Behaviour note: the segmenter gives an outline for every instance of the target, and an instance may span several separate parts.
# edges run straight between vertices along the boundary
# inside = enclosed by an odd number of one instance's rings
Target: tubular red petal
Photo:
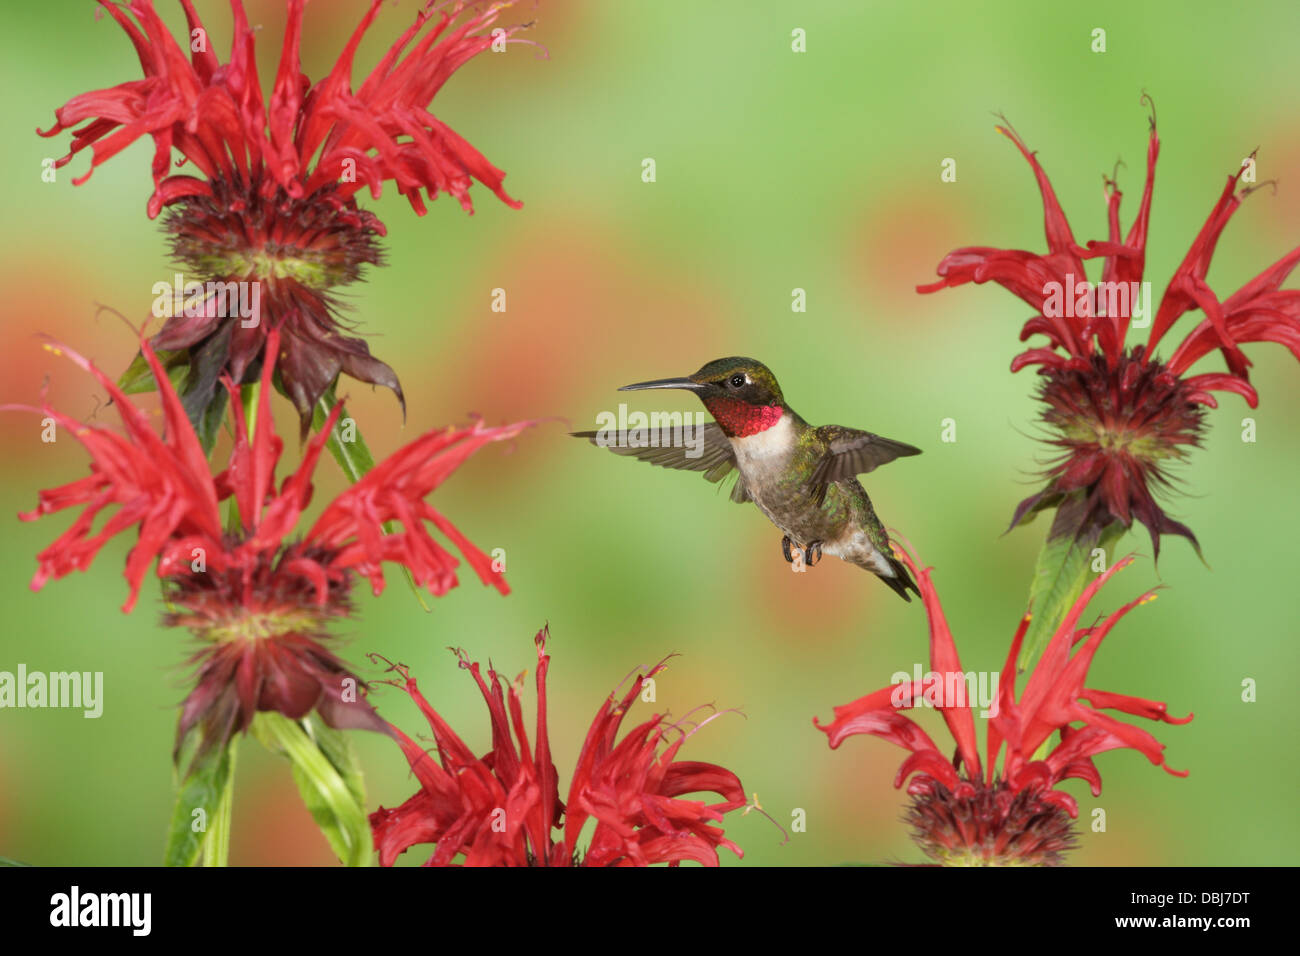
[[[1010,371],[1015,373],[1027,366],[1036,364],[1051,368],[1059,368],[1065,366],[1066,358],[1052,349],[1042,348],[1028,350],[1012,359]]]
[[[1044,222],[1045,234],[1050,251],[1054,255],[1066,257],[1074,268],[1074,276],[1081,278],[1086,274],[1082,262],[1078,255],[1078,245],[1045,171],[1037,160],[1035,153],[1029,150],[1021,139],[1009,126],[998,125],[995,130],[1011,140],[1031,166],[1039,187],[1044,209]]]
[[[868,698],[863,698],[855,703],[834,707],[835,718],[829,725],[821,725],[814,717],[813,724],[827,736],[830,749],[836,749],[847,737],[859,734],[868,734],[880,737],[914,752],[926,750],[938,752],[932,740],[915,722],[891,709],[878,709],[861,706]]]
[[[1087,699],[1095,708],[1120,710],[1125,713],[1167,723],[1179,725],[1190,722],[1193,718],[1192,714],[1180,719],[1171,717],[1167,712],[1167,705],[1163,702],[1151,701],[1146,699],[1085,688],[1079,696],[1083,699]]]
[[[912,573],[919,586],[929,622],[931,668],[946,679],[948,674],[964,674],[953,637],[931,578],[931,569],[922,567],[906,549],[900,546],[894,550]],[[945,706],[939,708],[958,745],[962,760],[971,775],[978,778],[981,768],[975,736],[972,710],[969,705],[961,706]]]
[[[1235,209],[1241,204],[1234,192],[1241,170],[1229,177],[1220,197],[1169,284],[1158,309],[1147,344],[1147,353],[1152,354],[1163,336],[1177,319],[1196,304],[1190,292],[1198,279],[1202,284],[1219,237]]]
[[[1209,373],[1190,377],[1185,380],[1187,387],[1196,391],[1220,390],[1233,392],[1243,397],[1251,408],[1257,407],[1259,399],[1256,390],[1246,381],[1238,376],[1221,373]]]

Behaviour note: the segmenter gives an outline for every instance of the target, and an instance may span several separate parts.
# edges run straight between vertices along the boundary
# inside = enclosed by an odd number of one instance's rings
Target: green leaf
[[[213,335],[197,348],[166,351],[157,353],[172,386],[178,395],[205,453],[210,454],[223,423],[228,397],[219,380],[228,359],[230,330],[226,329]],[[118,384],[126,394],[156,391],[158,387],[151,369],[141,352],[136,357],[120,378]]]
[[[342,409],[328,438],[326,446],[350,481],[355,483],[376,465],[355,421],[348,418],[346,409]],[[313,411],[313,428],[318,431],[322,428],[329,414],[338,403],[333,383],[323,394]],[[402,571],[410,589],[425,612],[431,611],[409,569],[403,564]],[[384,533],[391,534],[395,529],[395,523],[391,521],[383,524]],[[350,434],[345,434],[342,425],[345,421],[349,423]]]
[[[350,742],[343,733],[328,727],[313,713],[299,722],[270,711],[257,713],[251,731],[268,749],[286,756],[292,764],[293,776],[306,806],[341,862],[348,866],[369,866],[372,858],[372,838],[365,806],[364,786],[360,769]]]
[[[220,377],[227,363],[232,329],[226,328],[213,335],[190,354],[189,372],[180,395],[182,404],[195,430],[205,453],[210,454],[220,430],[228,400],[227,390],[220,384]]]
[[[1017,664],[1019,672],[1027,670],[1037,658],[1093,576],[1094,549],[1103,549],[1107,566],[1113,561],[1112,549],[1126,530],[1123,525],[1113,522],[1103,527],[1081,527],[1083,512],[1082,502],[1071,498],[1058,511],[1046,541],[1037,558],[1029,598],[1032,615]]]
[[[119,379],[117,384],[125,394],[134,394],[158,390],[157,385],[150,367],[143,354],[139,351],[131,364]],[[187,354],[184,349],[156,353],[158,358],[162,364],[173,387],[179,391],[186,377],[189,367]]]
[[[210,403],[203,409],[201,418],[196,424],[196,434],[205,453],[210,455],[220,431],[225,415],[229,397],[223,388],[220,392],[214,392]]]
[[[233,776],[233,740],[230,748],[214,748],[193,762],[178,791],[169,828],[164,860],[165,866],[194,866],[209,839],[221,839],[223,832],[228,835],[229,815],[229,798]],[[199,817],[194,816],[197,810],[203,811]]]
[[[326,446],[351,483],[355,483],[375,466],[375,461],[353,420],[351,425],[352,435],[346,441],[340,424],[348,420],[346,409],[342,409],[330,434]],[[338,403],[334,385],[330,385],[313,410],[313,428],[320,431],[330,413]]]

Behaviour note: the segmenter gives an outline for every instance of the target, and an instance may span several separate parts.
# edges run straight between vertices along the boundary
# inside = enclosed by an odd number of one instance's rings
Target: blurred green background
[[[372,450],[384,455],[423,430],[481,412],[490,422],[553,416],[510,448],[487,447],[436,493],[436,504],[484,549],[505,548],[513,593],[505,599],[469,580],[423,613],[400,582],[377,600],[363,592],[342,653],[366,675],[365,651],[409,663],[426,694],[475,749],[490,743],[480,696],[445,647],[460,646],[510,676],[535,665],[532,634],[550,622],[552,746],[564,781],[596,707],[631,668],[679,653],[659,683],[659,705],[680,716],[701,702],[736,708],[690,739],[682,756],[728,765],[786,828],[799,807],[808,825],[788,842],[756,813],[726,822],[749,863],[776,865],[922,859],[898,820],[907,797],[891,786],[904,751],[862,736],[832,752],[811,722],[925,660],[925,614],[855,568],[832,560],[798,576],[779,557],[779,535],[753,508],[738,508],[697,477],[632,464],[565,437],[619,404],[623,383],[690,372],[717,355],[750,354],[771,364],[793,405],[809,420],[868,428],[926,449],[865,481],[880,513],[932,566],[966,669],[999,669],[1020,614],[1044,524],[1001,536],[1015,503],[1036,484],[1034,377],[1006,371],[1027,307],[991,285],[916,296],[944,253],[965,243],[1043,249],[1040,203],[1028,166],[992,126],[1001,110],[1039,153],[1081,241],[1104,234],[1101,176],[1120,159],[1126,229],[1140,196],[1148,121],[1139,93],[1155,97],[1162,141],[1147,263],[1157,297],[1240,159],[1259,146],[1259,178],[1281,180],[1243,205],[1221,242],[1209,282],[1223,297],[1300,241],[1300,97],[1294,76],[1300,7],[1277,1],[1198,21],[1179,2],[955,5],[539,1],[508,11],[550,55],[523,44],[467,64],[439,95],[432,110],[506,171],[517,213],[476,185],[474,217],[445,197],[418,219],[391,186],[372,207],[388,225],[388,265],[345,294],[375,353],[396,367],[409,399],[404,427],[392,395],[343,381]],[[1088,684],[1165,701],[1191,725],[1153,728],[1188,779],[1169,777],[1133,751],[1101,755],[1102,797],[1071,781],[1082,808],[1078,864],[1278,864],[1297,858],[1295,712],[1286,699],[1297,666],[1294,569],[1300,368],[1280,346],[1254,346],[1258,411],[1227,394],[1170,510],[1199,534],[1210,569],[1182,542],[1168,538],[1157,573],[1144,532],[1124,541],[1147,556],[1102,592],[1098,614],[1163,581],[1161,600],[1133,612],[1106,641]],[[134,613],[122,616],[124,535],[89,570],[30,593],[34,557],[71,519],[17,522],[38,491],[84,475],[85,453],[70,439],[42,445],[36,418],[4,413],[0,497],[0,669],[104,671],[107,703],[98,721],[61,709],[0,711],[0,854],[37,864],[156,864],[173,798],[170,749],[192,638],[161,628],[151,585]],[[34,401],[44,380],[63,411],[114,420],[88,376],[41,350],[34,332],[56,335],[117,373],[135,349],[130,332],[96,302],[143,319],[154,282],[172,276],[162,236],[145,214],[152,143],[142,140],[75,189],[86,155],[43,184],[40,163],[68,146],[32,135],[69,96],[140,75],[121,29],[80,1],[12,5],[3,36],[5,240],[0,402]],[[285,765],[248,740],[240,753],[232,862],[247,864],[331,863],[332,855],[301,805]],[[364,4],[315,2],[308,8],[303,69],[315,79],[326,73]],[[372,807],[403,801],[416,787],[392,742],[356,734]],[[366,70],[414,17],[416,3],[385,4],[357,62]],[[252,2],[263,82],[274,76],[284,8]],[[378,689],[379,711],[413,733],[426,731],[414,706],[393,688]],[[199,2],[224,61],[230,33],[226,4]],[[328,459],[319,470],[318,504],[344,484]],[[695,411],[687,395],[632,406]],[[1240,440],[1244,416],[1257,419],[1258,442]],[[1107,810],[1107,832],[1087,828],[1094,807]],[[791,313],[792,289],[807,290],[807,313]],[[940,442],[942,419],[956,419],[957,442]],[[940,162],[956,159],[957,182],[940,182]],[[507,290],[507,312],[490,311],[492,289]],[[1258,681],[1258,702],[1241,702],[1244,678]],[[793,29],[806,30],[807,53],[791,52]],[[657,182],[642,182],[642,159],[656,160]],[[1096,27],[1106,29],[1107,52],[1091,52]],[[166,21],[183,26],[178,7],[163,0]]]

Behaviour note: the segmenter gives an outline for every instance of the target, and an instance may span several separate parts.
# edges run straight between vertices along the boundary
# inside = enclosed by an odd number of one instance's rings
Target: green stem
[[[237,742],[237,738],[230,741],[228,753],[228,771],[217,809],[212,820],[204,845],[203,856],[204,866],[219,867],[228,867],[229,856]]]
[[[349,752],[343,765],[333,762],[321,747],[327,742],[313,739],[303,723],[276,712],[259,712],[254,721],[253,732],[269,748],[283,753],[292,764],[294,777],[310,811],[342,862],[349,866],[368,866],[371,861],[370,832],[358,770],[352,763],[354,759]],[[351,787],[344,773],[351,778]],[[323,732],[336,733],[325,728]]]
[[[303,730],[297,721],[292,720],[277,712],[267,712],[257,715],[274,740],[285,752],[291,761],[317,778],[329,780],[328,786],[332,796],[344,800],[348,795],[345,785],[337,777],[328,761]]]

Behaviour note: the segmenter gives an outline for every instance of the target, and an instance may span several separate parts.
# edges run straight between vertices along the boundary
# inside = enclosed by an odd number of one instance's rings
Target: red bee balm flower
[[[995,281],[1029,304],[1038,313],[1024,324],[1020,338],[1044,335],[1048,344],[1023,351],[1011,363],[1012,372],[1036,364],[1043,381],[1039,396],[1048,406],[1043,416],[1063,454],[1049,471],[1047,487],[1019,504],[1012,523],[1068,501],[1051,536],[1083,535],[1117,521],[1127,529],[1135,518],[1148,527],[1158,557],[1160,534],[1178,533],[1198,545],[1190,529],[1167,516],[1153,498],[1153,486],[1167,487],[1166,465],[1186,459],[1186,448],[1199,445],[1204,428],[1203,406],[1218,407],[1212,391],[1235,391],[1254,408],[1259,398],[1248,380],[1249,361],[1239,348],[1243,342],[1279,342],[1300,359],[1300,291],[1279,288],[1300,261],[1298,246],[1226,299],[1219,299],[1205,280],[1220,235],[1251,187],[1236,190],[1251,161],[1231,176],[1198,236],[1170,281],[1152,320],[1149,301],[1143,309],[1146,242],[1159,140],[1152,111],[1146,182],[1137,216],[1126,238],[1121,239],[1119,217],[1121,193],[1113,177],[1104,181],[1109,238],[1079,247],[1042,166],[1012,129],[998,126],[1031,164],[1043,198],[1048,254],[972,246],[948,254],[937,268],[942,280],[917,288],[922,293],[971,282]],[[1175,348],[1167,363],[1156,356],[1156,348],[1179,318],[1198,308],[1205,316]],[[1186,375],[1192,365],[1216,348],[1223,354],[1228,371]],[[1103,257],[1102,282],[1095,286],[1086,281],[1084,259]],[[1145,345],[1126,346],[1128,330],[1151,326]]]
[[[928,568],[921,568],[910,553],[896,549],[918,582],[929,619],[931,673],[926,679],[891,685],[847,705],[836,707],[834,720],[824,727],[814,719],[833,749],[852,734],[874,734],[912,751],[898,771],[895,787],[912,778],[907,790],[914,800],[907,815],[915,840],[933,860],[945,865],[1056,865],[1075,842],[1071,822],[1079,811],[1073,796],[1054,788],[1068,777],[1087,780],[1095,797],[1101,793],[1101,779],[1092,758],[1110,749],[1133,748],[1173,775],[1187,776],[1164,765],[1163,745],[1148,732],[1100,712],[1107,709],[1177,725],[1192,720],[1170,718],[1165,704],[1084,687],[1087,671],[1104,637],[1131,608],[1155,598],[1149,592],[1121,607],[1096,626],[1076,628],[1090,600],[1112,576],[1134,560],[1125,557],[1092,582],[1062,620],[1017,701],[1015,694],[1015,662],[1030,619],[1026,615],[1016,632],[1002,672],[988,732],[987,761],[981,768],[972,710],[965,698],[966,683],[954,642]],[[920,699],[938,707],[957,745],[951,761],[914,721],[900,713]],[[1058,730],[1061,740],[1039,757],[1038,752]],[[995,771],[1004,742],[1007,748],[1000,771]]]
[[[479,759],[424,698],[404,667],[395,667],[432,728],[439,759],[395,727],[391,728],[422,788],[398,808],[377,810],[370,819],[381,864],[387,866],[412,845],[432,842],[437,847],[426,865],[450,865],[460,855],[468,866],[631,866],[690,860],[716,867],[720,845],[741,856],[742,852],[712,824],[746,803],[741,783],[734,773],[713,764],[675,760],[678,750],[696,728],[686,732],[657,713],[617,739],[623,717],[647,680],[663,670],[663,662],[635,681],[620,700],[611,695],[599,708],[578,758],[566,805],[561,803],[547,728],[546,678],[550,660],[545,651],[547,629],[535,637],[538,651],[536,745],[530,748],[521,706],[522,674],[504,693],[497,673],[489,667],[487,682],[460,651],[460,666],[471,673],[487,703],[492,725],[492,750]],[[590,844],[581,856],[577,840],[588,820],[596,821]],[[695,792],[716,792],[724,801],[712,804],[680,797]],[[552,838],[552,829],[561,827],[561,839]]]
[[[299,49],[305,0],[290,0],[280,63],[267,104],[257,76],[253,30],[239,0],[232,0],[234,35],[228,63],[220,63],[190,0],[181,0],[191,34],[178,45],[148,0],[121,5],[99,0],[135,45],[145,78],[77,96],[56,111],[57,122],[43,137],[74,129],[71,151],[55,164],[61,167],[87,146],[93,150],[91,168],[74,184],[143,135],[155,142],[150,219],[169,208],[166,224],[176,257],[203,288],[169,319],[152,343],[156,349],[183,352],[200,393],[186,398],[193,421],[219,393],[216,370],[225,369],[237,384],[252,378],[270,328],[282,329],[281,381],[307,426],[316,402],[341,371],[359,380],[392,388],[401,397],[397,377],[387,365],[371,357],[364,341],[343,335],[329,290],[357,279],[364,265],[381,262],[377,238],[386,232],[377,217],[359,208],[354,195],[365,186],[377,199],[385,181],[392,180],[419,216],[426,212],[421,190],[432,200],[445,191],[472,213],[469,188],[476,178],[514,209],[520,206],[501,186],[504,174],[426,108],[457,68],[518,28],[491,28],[503,5],[428,4],[355,91],[350,80],[355,52],[383,3],[373,0],[328,76],[314,85],[300,70]],[[171,175],[173,149],[201,175]]]
[[[275,362],[264,363],[252,434],[232,381],[234,440],[228,467],[214,478],[177,395],[149,343],[142,341],[142,352],[160,385],[165,430],[161,437],[150,427],[147,415],[92,363],[69,349],[55,348],[99,379],[121,417],[126,435],[78,422],[45,405],[41,410],[83,443],[93,460],[90,476],[41,494],[37,509],[19,516],[26,521],[82,504],[86,506],[71,527],[39,555],[33,590],[74,570],[85,570],[109,538],[137,524],[140,537],[128,555],[125,572],[131,591],[122,611],[131,611],[154,558],[168,606],[165,623],[187,627],[206,644],[191,661],[198,665],[197,684],[184,703],[176,737],[178,750],[193,726],[202,724],[201,752],[247,728],[257,710],[272,710],[297,719],[315,708],[330,726],[388,730],[367,702],[351,692],[360,683],[322,643],[328,623],[349,613],[352,574],[368,577],[376,595],[384,588],[383,561],[406,566],[416,582],[438,596],[455,586],[458,561],[429,535],[427,522],[456,544],[482,580],[508,593],[503,576],[425,497],[483,444],[516,436],[528,422],[497,428],[472,427],[431,431],[397,451],[331,502],[301,539],[289,537],[312,496],[312,475],[342,405],[307,445],[300,466],[275,489],[274,472],[284,443],[274,432],[269,400]],[[100,511],[115,503],[119,509],[94,533],[93,526]],[[227,499],[233,504],[231,525],[224,527],[219,505]],[[279,332],[268,333],[268,356],[277,355]],[[385,535],[382,525],[400,521],[402,531]]]

